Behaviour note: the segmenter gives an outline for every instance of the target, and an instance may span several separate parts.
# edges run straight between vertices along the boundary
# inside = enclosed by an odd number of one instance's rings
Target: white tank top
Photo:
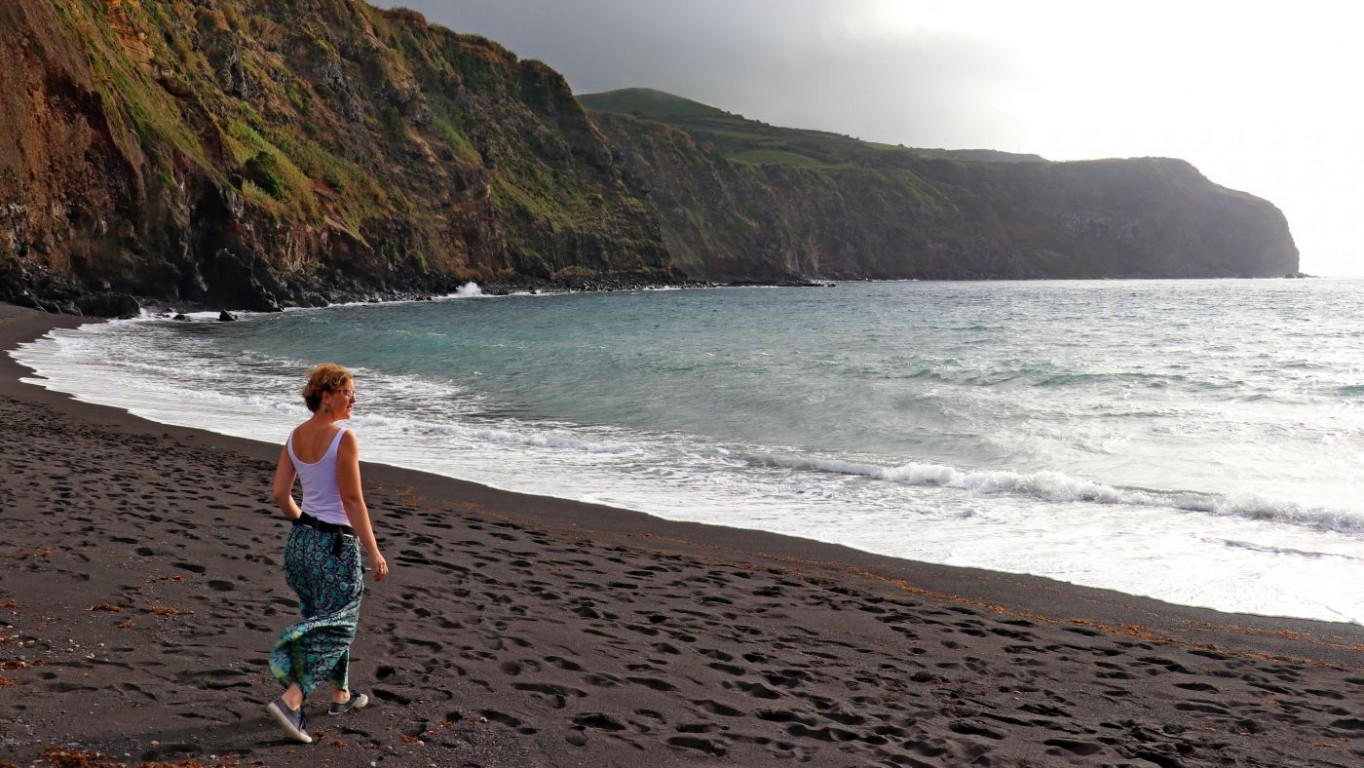
[[[342,502],[337,479],[337,454],[342,435],[346,432],[346,428],[341,428],[334,437],[327,451],[317,462],[309,464],[300,460],[294,452],[292,431],[287,442],[288,453],[300,479],[303,489],[302,511],[322,521],[339,525],[351,525]]]

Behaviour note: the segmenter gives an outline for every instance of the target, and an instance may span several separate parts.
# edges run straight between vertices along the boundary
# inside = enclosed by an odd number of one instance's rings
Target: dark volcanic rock
[[[138,316],[142,308],[134,297],[126,293],[107,293],[88,293],[81,296],[77,301],[77,305],[83,314],[100,317],[118,317],[125,318]]]

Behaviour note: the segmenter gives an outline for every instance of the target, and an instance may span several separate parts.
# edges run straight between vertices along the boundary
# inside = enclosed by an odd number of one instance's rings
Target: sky
[[[494,39],[523,59],[539,59],[561,72],[578,95],[629,87],[655,88],[777,126],[827,130],[871,141],[925,148],[993,149],[1063,160],[1157,156],[1187,159],[1213,182],[1267,199],[1283,210],[1301,254],[1301,271],[1320,276],[1364,276],[1364,54],[1350,1],[1322,0],[822,0],[370,0],[381,7],[400,5],[422,12],[429,22]]]

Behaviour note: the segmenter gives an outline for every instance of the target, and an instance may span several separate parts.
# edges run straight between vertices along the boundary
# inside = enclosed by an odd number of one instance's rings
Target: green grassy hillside
[[[832,132],[773,126],[688,99],[652,89],[632,88],[593,94],[578,94],[577,100],[589,110],[662,122],[684,131],[701,147],[734,161],[754,165],[789,165],[809,167],[885,166],[908,162],[917,156],[996,162],[1043,162],[1040,156],[1014,154],[993,150],[965,150],[921,149],[866,141]]]
[[[577,96],[578,101],[588,108],[593,110],[661,119],[686,118],[708,118],[722,120],[731,116],[722,110],[688,99],[657,90],[645,88],[632,88]]]
[[[1272,276],[1295,273],[1297,255],[1281,214],[1266,202],[1213,185],[1185,162],[1153,159],[1054,164],[1039,157],[988,150],[919,149],[869,142],[829,132],[776,127],[657,91],[634,89],[577,96],[624,158],[659,213],[670,253],[685,273],[717,279],[780,279],[793,276],[848,278],[1036,278]]]

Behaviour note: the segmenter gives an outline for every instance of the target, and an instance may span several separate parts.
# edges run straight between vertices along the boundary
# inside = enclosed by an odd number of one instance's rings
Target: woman
[[[293,430],[280,454],[273,482],[273,499],[293,525],[285,547],[286,582],[298,595],[303,621],[285,629],[271,651],[270,670],[287,690],[266,708],[291,738],[304,743],[311,743],[301,705],[314,688],[325,681],[332,687],[330,715],[337,715],[367,706],[368,696],[348,688],[349,649],[355,635],[364,585],[360,551],[362,546],[377,582],[385,578],[389,568],[378,548],[361,488],[357,440],[351,431],[334,423],[349,419],[356,399],[352,374],[340,365],[326,363],[313,368],[302,395],[313,416]],[[303,508],[294,501],[293,487],[296,479],[302,479]]]

